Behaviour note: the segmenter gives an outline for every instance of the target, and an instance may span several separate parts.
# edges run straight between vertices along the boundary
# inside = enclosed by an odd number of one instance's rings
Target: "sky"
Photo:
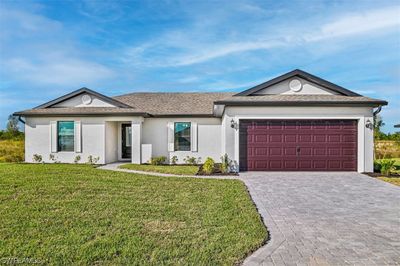
[[[381,114],[385,123],[384,132],[394,132],[393,124],[400,123],[400,1],[318,1],[314,0],[290,1],[132,1],[12,1],[0,0],[0,130],[5,128],[8,115],[14,112],[31,108],[82,87],[87,87],[109,96],[133,92],[188,92],[241,91],[295,69],[301,69],[363,95],[389,101],[389,105],[383,108]]]

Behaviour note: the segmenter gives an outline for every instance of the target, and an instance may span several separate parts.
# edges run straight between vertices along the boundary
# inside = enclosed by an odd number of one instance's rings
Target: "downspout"
[[[26,122],[20,118],[22,117],[20,116],[18,116],[18,121],[24,124],[25,126]]]
[[[382,106],[380,106],[373,112],[373,116],[376,116],[379,112],[380,114],[380,112],[382,108]]]

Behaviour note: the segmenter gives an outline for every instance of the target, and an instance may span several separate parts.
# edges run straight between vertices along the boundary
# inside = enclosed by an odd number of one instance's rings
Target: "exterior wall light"
[[[236,129],[237,129],[237,124],[234,120],[233,118],[231,121],[231,128]]]
[[[367,128],[372,130],[373,128],[373,123],[368,119],[366,122],[366,126],[365,124],[366,128]]]

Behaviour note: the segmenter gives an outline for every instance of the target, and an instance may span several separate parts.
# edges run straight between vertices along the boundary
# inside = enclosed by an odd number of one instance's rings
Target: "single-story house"
[[[373,111],[388,103],[385,101],[366,97],[300,70],[295,70],[239,93],[132,93],[113,97],[109,97],[86,88],[82,88],[32,109],[16,112],[15,115],[25,118],[25,162],[33,162],[34,155],[40,155],[45,162],[59,161],[65,163],[73,163],[77,156],[82,157],[81,163],[85,162],[89,156],[97,157],[100,164],[122,161],[127,161],[137,164],[146,163],[153,156],[166,156],[169,160],[175,156],[181,164],[187,156],[205,159],[208,156],[219,162],[222,155],[227,154],[242,171],[348,171],[369,172],[373,171]]]

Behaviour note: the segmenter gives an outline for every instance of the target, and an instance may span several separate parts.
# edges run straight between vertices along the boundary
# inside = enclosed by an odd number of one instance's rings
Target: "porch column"
[[[132,131],[131,154],[132,154],[131,158],[131,162],[135,164],[140,164],[141,162],[141,152],[142,126],[142,122],[140,121],[132,121],[131,128],[132,126]]]

